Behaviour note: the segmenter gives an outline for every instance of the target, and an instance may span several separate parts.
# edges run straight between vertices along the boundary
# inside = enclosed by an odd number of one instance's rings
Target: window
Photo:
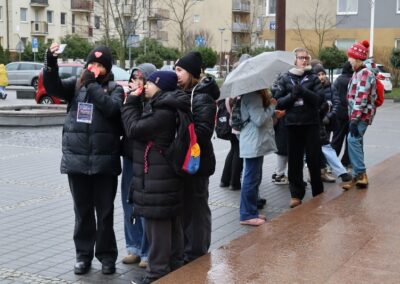
[[[269,16],[275,16],[276,12],[276,0],[266,0],[266,15]]]
[[[337,5],[337,14],[340,15],[357,14],[358,12],[358,0],[338,0]]]
[[[200,21],[200,15],[194,15],[193,18],[193,22],[195,23],[199,23]]]
[[[265,42],[264,47],[273,48],[275,48],[275,40],[273,39],[266,39]]]
[[[27,22],[27,8],[20,8],[20,21],[23,22]]]
[[[340,50],[345,50],[345,51],[353,45],[356,41],[355,39],[337,39],[335,42],[336,47]]]
[[[61,25],[66,25],[66,13],[61,13],[60,20]]]
[[[0,21],[4,20],[3,19],[3,6],[0,6]]]
[[[75,21],[75,14],[72,14],[72,33],[75,33],[76,32]]]
[[[94,21],[94,25],[96,29],[100,29],[100,16],[95,16]]]
[[[21,37],[21,40],[24,46],[26,46],[27,42],[28,42],[28,38],[25,37]]]
[[[400,49],[400,39],[395,39],[395,48]]]
[[[50,38],[47,39],[47,44],[50,45],[54,42],[54,39]]]
[[[47,13],[47,20],[48,24],[53,24],[53,11],[48,10]]]
[[[400,13],[400,0],[397,0],[397,10],[396,8],[397,13]]]

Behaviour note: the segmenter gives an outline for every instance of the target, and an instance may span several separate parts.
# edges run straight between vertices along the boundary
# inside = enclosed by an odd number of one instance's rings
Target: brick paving
[[[59,173],[61,153],[61,127],[57,127],[20,128],[0,127],[0,283],[127,283],[136,275],[145,272],[136,265],[125,265],[120,262],[125,254],[121,200],[119,193],[115,201],[115,228],[119,250],[116,274],[109,276],[102,275],[100,263],[94,259],[92,269],[87,275],[81,276],[74,275],[73,270],[75,255],[72,237],[74,222],[73,207],[66,176]],[[217,170],[210,180],[210,204],[213,216],[212,249],[217,248],[250,231],[252,228],[238,225],[240,192],[219,188],[219,181],[225,157],[229,149],[228,142],[215,139],[214,143],[217,160]],[[398,126],[400,119],[400,105],[387,101],[379,110],[373,126],[368,129],[365,141],[366,161],[368,166],[374,165],[400,151],[399,139],[400,131]],[[260,190],[260,195],[267,199],[267,206],[262,210],[270,220],[288,210],[289,193],[287,185],[279,186],[272,184],[270,179],[275,163],[275,154],[265,157],[263,179]],[[308,189],[306,199],[311,197]]]

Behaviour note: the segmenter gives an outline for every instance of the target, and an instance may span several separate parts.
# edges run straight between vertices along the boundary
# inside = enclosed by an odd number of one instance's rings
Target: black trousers
[[[243,168],[243,160],[239,154],[239,142],[236,136],[232,134],[230,139],[231,147],[229,152],[225,160],[224,168],[222,173],[221,182],[225,184],[230,185],[236,188],[241,188],[241,175]]]
[[[95,249],[95,255],[98,260],[104,264],[115,264],[118,253],[113,224],[114,200],[116,195],[118,180],[117,176],[105,175],[95,175],[69,174],[68,178],[74,204],[75,220],[74,239],[76,251],[76,260],[90,262],[93,258]]]
[[[301,200],[304,198],[305,192],[305,187],[303,178],[304,154],[306,154],[306,160],[310,175],[311,181],[312,195],[315,196],[323,192],[323,184],[321,180],[320,168],[321,150],[319,135],[319,125],[303,125],[301,126],[288,126],[288,171],[289,185],[292,198],[297,198]]]
[[[207,253],[211,242],[211,211],[208,203],[209,193],[208,189],[209,183],[209,177],[195,176],[186,177],[184,181],[184,210],[183,221],[184,243],[184,259],[185,263],[190,262],[199,257]]]
[[[345,142],[345,149],[343,155],[341,159],[342,164],[346,167],[350,164],[349,155],[348,157],[347,137],[349,129],[349,123],[348,119],[343,119],[345,120],[338,120],[337,127],[333,133],[331,144],[333,149],[335,150],[339,158],[342,148],[343,142]]]
[[[169,219],[149,219],[145,218],[145,229],[149,244],[148,260],[147,275],[148,277],[158,279],[172,271],[177,269],[183,265],[183,234],[181,220],[180,216]]]

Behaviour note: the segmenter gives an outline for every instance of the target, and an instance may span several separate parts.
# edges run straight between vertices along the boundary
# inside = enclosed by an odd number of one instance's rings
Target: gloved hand
[[[45,57],[46,59],[45,66],[50,67],[56,67],[57,65],[57,58],[58,56],[50,51],[49,47],[46,51]]]
[[[354,121],[351,121],[349,125],[349,130],[350,134],[354,137],[359,137],[360,135],[358,128],[358,123]]]
[[[292,91],[292,95],[291,93],[292,98],[296,99],[301,98],[303,93],[303,89],[302,86],[297,84],[298,85],[293,86]]]
[[[94,73],[86,69],[82,74],[81,79],[82,84],[86,87],[91,83],[97,82],[96,81]]]
[[[328,116],[325,116],[323,119],[323,124],[328,125],[330,122],[330,118],[329,120]]]

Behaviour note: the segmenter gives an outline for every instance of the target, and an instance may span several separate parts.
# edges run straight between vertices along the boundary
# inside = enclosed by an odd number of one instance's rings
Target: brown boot
[[[291,198],[290,204],[290,208],[293,208],[298,206],[302,204],[302,201],[300,199],[296,198]]]
[[[346,191],[347,191],[353,188],[356,184],[356,178],[351,178],[353,179],[349,182],[342,185],[343,190]]]
[[[326,168],[323,169],[321,169],[321,178],[322,182],[334,183],[336,180],[337,179],[330,174],[328,172]]]
[[[368,178],[366,173],[361,173],[357,175],[355,185],[358,187],[362,188],[366,188],[368,185]]]

